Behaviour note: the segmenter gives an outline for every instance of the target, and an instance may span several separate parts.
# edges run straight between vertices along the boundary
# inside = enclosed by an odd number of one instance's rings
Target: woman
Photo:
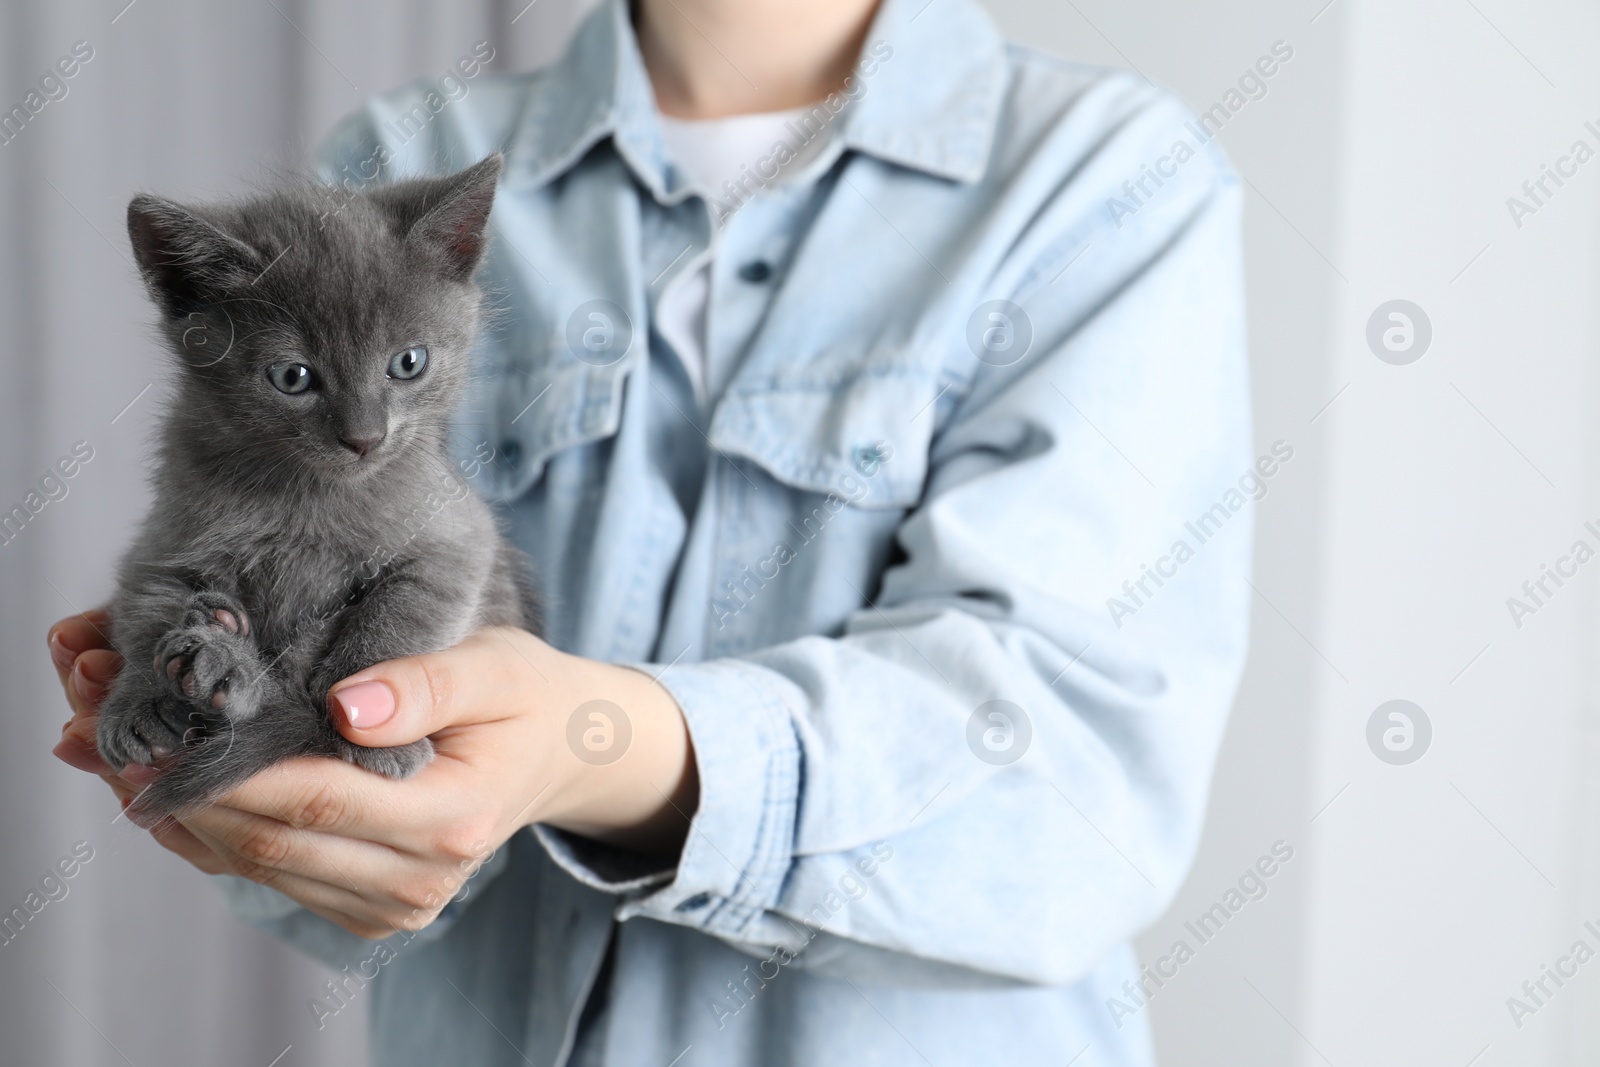
[[[338,685],[330,707],[345,736],[370,746],[433,737],[442,758],[401,784],[325,759],[284,763],[156,837],[223,884],[240,913],[344,970],[339,988],[311,1005],[320,1018],[371,997],[376,1063],[394,1064],[1150,1063],[1144,1004],[1161,980],[1141,973],[1126,943],[1174,894],[1196,843],[1213,756],[1245,652],[1249,516],[1233,485],[1250,467],[1236,180],[1179,106],[1141,82],[1005,45],[973,0],[639,0],[605,0],[550,71],[452,86],[420,82],[379,99],[334,132],[322,161],[334,183],[450,171],[499,149],[506,159],[485,283],[503,313],[483,345],[483,385],[460,420],[461,452],[538,568],[547,636],[484,630],[448,652],[379,664]],[[88,616],[60,621],[49,641],[75,714],[57,753],[131,795],[150,772],[111,773],[92,753],[93,708],[117,662]]]

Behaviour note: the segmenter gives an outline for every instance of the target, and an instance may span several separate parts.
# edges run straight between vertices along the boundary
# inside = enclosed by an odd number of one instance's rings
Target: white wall
[[[1593,825],[1580,817],[1581,784],[1595,755],[1589,740],[1593,607],[1600,566],[1585,567],[1518,629],[1505,601],[1581,537],[1600,550],[1600,539],[1581,528],[1596,512],[1593,483],[1595,234],[1600,162],[1592,162],[1518,228],[1505,201],[1581,138],[1600,152],[1600,138],[1582,125],[1600,117],[1600,81],[1589,53],[1600,36],[1600,11],[1579,3],[1479,4],[1477,8],[1419,4],[1352,4],[1340,252],[1352,283],[1337,290],[1335,378],[1354,382],[1328,425],[1331,471],[1319,640],[1351,682],[1319,674],[1316,780],[1321,791],[1352,785],[1319,826],[1310,934],[1307,1034],[1334,1062],[1465,1062],[1488,1046],[1480,1064],[1594,1063],[1600,1048],[1578,1031],[1579,1008],[1600,982],[1593,965],[1518,1028],[1505,1001],[1578,938],[1600,949],[1581,921],[1600,917],[1584,858],[1594,850]],[[1430,754],[1411,767],[1388,768],[1364,752],[1359,727],[1376,700],[1403,695],[1427,707],[1438,730]],[[1359,337],[1373,306],[1402,294],[1427,307],[1435,325],[1434,349],[1416,365],[1390,368],[1370,358]]]

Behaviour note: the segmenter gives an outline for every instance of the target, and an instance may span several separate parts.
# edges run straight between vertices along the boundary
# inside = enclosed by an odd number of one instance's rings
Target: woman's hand
[[[301,758],[270,767],[207,808],[152,830],[161,843],[207,873],[236,873],[274,887],[312,911],[366,938],[427,926],[481,862],[520,828],[538,821],[640,851],[671,857],[678,852],[699,795],[694,762],[681,712],[663,688],[638,671],[566,655],[522,630],[489,627],[446,652],[388,661],[335,684],[330,699],[334,724],[352,742],[370,746],[398,745],[431,736],[437,758],[409,781],[395,782],[334,759]],[[94,708],[121,660],[104,645],[104,617],[91,613],[58,623],[51,631],[51,649],[75,715],[56,751],[61,759],[104,776],[124,803],[155,775],[149,768],[129,767],[116,776],[94,754]],[[605,701],[585,710],[569,745],[569,718],[590,701]],[[630,731],[625,750],[611,762],[607,744],[619,745]]]
[[[109,785],[125,808],[143,785],[112,770],[99,756],[96,745],[97,707],[122,664],[122,657],[112,649],[106,631],[109,627],[109,616],[102,608],[62,620],[50,628],[47,637],[52,659],[74,717],[66,723],[54,753],[68,764],[101,776]],[[151,831],[160,844],[209,873],[226,873],[226,868],[220,859],[182,825],[169,821]],[[123,773],[136,773],[135,768],[124,768]]]

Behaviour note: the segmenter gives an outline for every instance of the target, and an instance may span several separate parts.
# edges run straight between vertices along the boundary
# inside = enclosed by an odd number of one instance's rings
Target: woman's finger
[[[228,869],[222,873],[237,875],[277,890],[313,912],[362,937],[378,939],[400,928],[399,923],[411,917],[419,922],[424,916],[405,905],[384,905],[370,901],[346,885],[330,883],[273,867],[258,864],[232,853],[227,841],[190,822],[188,827],[201,842],[227,857]]]
[[[103,775],[114,773],[115,769],[108,766],[100,756],[97,747],[97,707],[122,664],[122,659],[117,653],[101,649],[93,649],[78,655],[63,684],[64,690],[74,717],[63,727],[62,735],[52,752],[56,757],[76,768]]]
[[[204,873],[211,874],[232,873],[227,864],[216,852],[193,835],[189,830],[173,819],[165,819],[148,829],[154,839],[163,847],[177,855]],[[102,775],[125,810],[137,795],[138,789],[120,778],[110,775]]]
[[[117,770],[106,764],[99,754],[96,743],[97,718],[92,712],[75,717],[64,729],[60,740],[53,750],[53,754],[59,759],[78,769],[103,776],[115,775]]]
[[[214,875],[234,873],[226,861],[179,822],[172,820],[163,820],[160,824],[150,829],[151,836],[162,846],[205,873]]]
[[[365,900],[361,885],[401,886],[415,876],[416,865],[385,845],[297,828],[276,819],[225,807],[212,806],[183,818],[181,823],[194,832],[218,843],[227,859],[274,871],[302,880],[326,883]]]
[[[65,684],[70,705],[76,715],[94,714],[110,685],[122,667],[122,657],[115,652],[104,649],[93,649],[79,655],[72,666]]]
[[[415,855],[430,855],[436,844],[433,828],[443,824],[455,825],[463,815],[464,799],[472,795],[458,762],[438,759],[409,780],[397,782],[341,761],[310,757],[283,762],[264,770],[219,799],[215,806],[266,817],[294,827],[363,840]]]
[[[390,925],[371,923],[332,909],[302,904],[309,911],[362,938],[375,941],[387,938],[397,932],[396,928]]]
[[[220,856],[174,819],[164,819],[148,830],[158,843],[204,873],[217,874],[233,873]],[[101,774],[125,810],[140,791],[135,786],[112,774]]]
[[[62,619],[51,626],[47,632],[47,644],[54,664],[63,683],[77,655],[92,649],[108,649],[112,647],[109,637],[109,615],[102,609],[97,609]]]

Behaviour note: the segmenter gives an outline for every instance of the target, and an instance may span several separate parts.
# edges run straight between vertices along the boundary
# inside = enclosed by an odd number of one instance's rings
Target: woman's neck
[[[878,0],[637,0],[634,24],[659,109],[665,114],[685,119],[705,119],[794,108],[817,101],[842,87],[858,57]]]

